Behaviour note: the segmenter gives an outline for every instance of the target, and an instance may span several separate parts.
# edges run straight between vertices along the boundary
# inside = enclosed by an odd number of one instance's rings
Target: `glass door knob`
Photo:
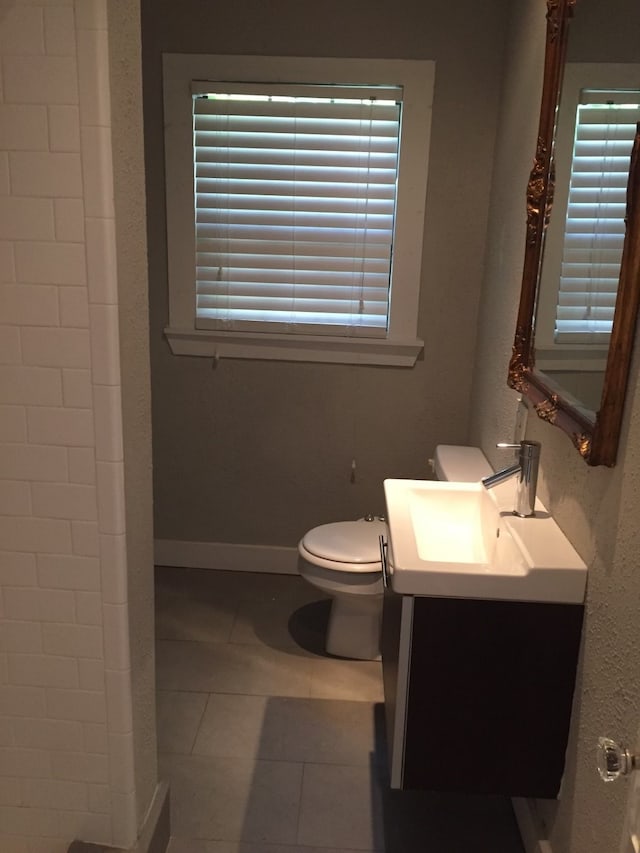
[[[640,766],[640,756],[633,755],[622,745],[609,738],[599,737],[597,748],[597,766],[600,777],[606,782],[614,781],[621,776],[627,775]]]

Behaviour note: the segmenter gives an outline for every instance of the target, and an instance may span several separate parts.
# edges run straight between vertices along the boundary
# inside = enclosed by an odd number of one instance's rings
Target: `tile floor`
[[[170,781],[172,837],[168,853],[370,853],[524,853],[509,802],[503,798],[461,797],[430,793],[390,791],[387,785],[383,741],[381,664],[328,658],[322,648],[329,602],[297,576],[160,568],[156,572],[157,692],[160,776]]]

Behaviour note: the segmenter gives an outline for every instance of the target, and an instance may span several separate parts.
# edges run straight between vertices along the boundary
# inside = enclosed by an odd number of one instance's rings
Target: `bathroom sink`
[[[399,593],[414,595],[575,603],[583,603],[586,583],[586,566],[550,515],[540,506],[534,518],[519,518],[512,514],[513,480],[488,491],[480,482],[474,483],[389,479],[384,482],[389,530],[389,559],[392,588]]]

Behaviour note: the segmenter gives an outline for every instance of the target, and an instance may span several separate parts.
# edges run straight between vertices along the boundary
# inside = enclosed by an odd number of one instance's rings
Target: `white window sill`
[[[383,365],[401,367],[413,367],[424,345],[421,339],[408,340],[366,339],[320,336],[293,337],[287,335],[208,331],[167,327],[164,331],[173,354],[217,358],[252,359],[351,364]]]
[[[537,369],[544,371],[563,371],[600,372],[605,371],[607,362],[608,346],[592,345],[588,347],[577,345],[572,345],[544,347],[537,344],[535,365]]]

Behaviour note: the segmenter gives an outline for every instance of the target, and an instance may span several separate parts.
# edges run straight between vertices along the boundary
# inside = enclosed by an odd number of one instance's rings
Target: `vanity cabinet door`
[[[407,675],[402,696],[401,677],[396,678],[396,709],[393,722],[396,735],[401,721],[404,735],[401,771],[397,772],[394,787],[551,798],[557,796],[563,772],[581,630],[583,607],[576,605],[418,597],[401,614],[410,618],[410,652],[405,658]],[[397,709],[403,705],[402,721]]]
[[[385,589],[382,632],[383,680],[385,703],[386,742],[391,788],[403,788],[402,780],[404,753],[406,738],[405,726],[409,671],[411,657],[413,597],[397,595],[388,588]]]

